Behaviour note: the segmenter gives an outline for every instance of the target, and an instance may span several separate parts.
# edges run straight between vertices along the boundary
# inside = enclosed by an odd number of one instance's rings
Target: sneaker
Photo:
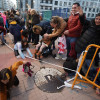
[[[60,59],[61,57],[58,53],[57,56],[56,55],[55,59]]]
[[[17,56],[15,57],[17,58],[21,58],[21,56],[19,55]]]
[[[63,57],[62,60],[66,60],[67,58],[68,57]]]

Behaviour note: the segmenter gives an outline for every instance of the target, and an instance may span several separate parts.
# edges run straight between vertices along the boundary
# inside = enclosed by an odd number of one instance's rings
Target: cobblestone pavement
[[[53,66],[49,64],[41,63],[38,61],[37,61],[30,59],[27,58],[26,61],[30,61],[35,67],[32,69],[34,72],[32,76],[33,77],[29,77],[25,75],[22,71],[22,67],[21,65],[17,71],[17,75],[20,81],[20,83],[18,87],[13,87],[11,90],[11,100],[100,100],[100,96],[98,96],[95,94],[95,90],[91,88],[93,87],[87,84],[79,83],[77,84],[82,87],[82,90],[77,89],[73,89],[73,90],[70,88],[65,87],[61,92],[55,93],[50,93],[44,92],[37,87],[34,81],[34,79],[36,72],[37,72],[43,67],[47,68],[51,67],[49,68],[54,68],[58,70],[63,73],[64,72],[62,68],[60,68]],[[0,69],[7,67],[8,67],[13,64],[13,63],[17,61],[18,61],[23,59],[16,59],[12,50],[11,50],[6,46],[1,46],[0,44]],[[50,56],[47,58],[42,59],[47,62],[52,63],[62,66],[64,61],[62,60],[56,60]],[[6,37],[7,41],[12,48],[13,46],[13,45],[9,39],[10,38]],[[34,48],[34,46],[31,45],[31,51],[33,54]],[[67,77],[68,80],[71,77]]]

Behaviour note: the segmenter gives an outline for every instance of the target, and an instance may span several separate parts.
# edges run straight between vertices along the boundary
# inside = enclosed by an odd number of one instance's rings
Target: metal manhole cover
[[[36,73],[35,78],[35,83],[38,88],[45,92],[54,93],[59,92],[64,88],[58,89],[56,88],[64,84],[60,79],[60,75],[61,77],[62,73],[56,69],[52,68],[44,68],[40,70]]]

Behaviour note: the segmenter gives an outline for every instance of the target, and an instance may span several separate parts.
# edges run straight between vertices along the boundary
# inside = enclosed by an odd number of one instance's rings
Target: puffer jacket
[[[90,26],[88,28],[83,34],[76,42],[76,44],[75,49],[77,53],[80,53],[85,50],[88,45],[93,44],[100,45],[100,25],[96,26],[95,24],[95,20],[94,19],[90,22]],[[94,46],[93,48],[90,48],[86,57],[87,59],[91,59],[93,57],[95,50]]]

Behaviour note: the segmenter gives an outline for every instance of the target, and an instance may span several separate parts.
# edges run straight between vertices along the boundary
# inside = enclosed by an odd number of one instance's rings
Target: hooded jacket
[[[36,24],[36,26],[40,26],[42,29],[41,33],[39,34],[42,36],[46,33],[50,34],[51,32],[52,34],[52,29],[53,29],[50,24],[50,21],[42,21],[38,24]]]
[[[11,23],[10,21],[10,25],[9,29],[10,33],[14,36],[14,43],[18,43],[16,42],[21,41],[21,35],[20,30],[21,32],[22,28],[20,25],[18,25],[16,21],[12,21]]]

